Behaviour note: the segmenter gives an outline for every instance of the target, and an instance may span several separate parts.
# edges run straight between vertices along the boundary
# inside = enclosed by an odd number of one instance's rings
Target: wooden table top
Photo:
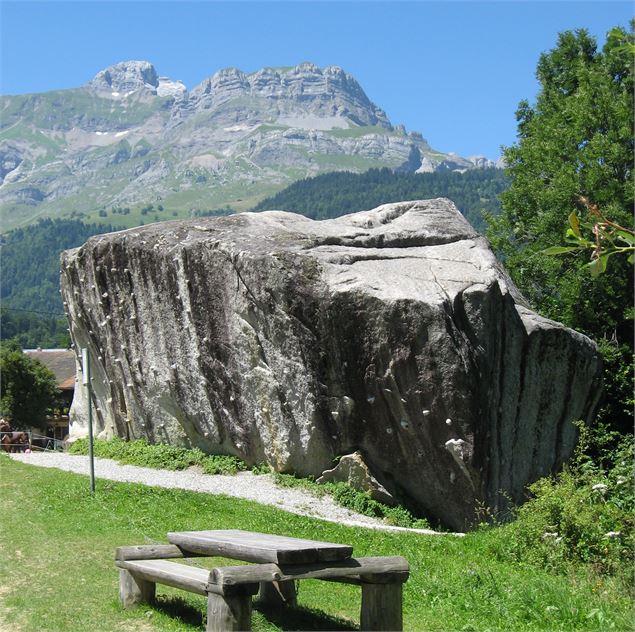
[[[352,554],[353,546],[238,530],[210,530],[202,531],[168,532],[168,541],[181,547],[183,550],[204,555],[225,557],[238,560],[261,563],[300,564],[347,560]]]

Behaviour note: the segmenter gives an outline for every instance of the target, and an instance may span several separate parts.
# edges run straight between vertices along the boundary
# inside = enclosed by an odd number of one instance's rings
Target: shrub
[[[565,572],[569,566],[584,565],[601,575],[615,575],[625,580],[629,586],[634,560],[634,544],[633,439],[629,436],[622,438],[617,447],[608,454],[592,440],[590,431],[582,429],[579,449],[570,466],[556,476],[541,479],[528,488],[533,497],[516,511],[516,521],[492,531],[495,552],[501,558],[540,566],[555,572]],[[602,453],[600,458],[593,460],[587,456],[589,450]],[[602,468],[600,461],[609,464]]]
[[[206,455],[201,463],[203,469],[206,474],[218,474],[233,475],[248,468],[245,463],[237,457],[228,455]]]
[[[254,474],[258,475],[271,474],[273,471],[269,464],[262,462],[264,463],[258,463],[252,466],[251,470]]]
[[[415,518],[409,510],[402,506],[389,506],[373,499],[368,492],[362,492],[351,487],[345,483],[328,483],[323,486],[339,504],[358,513],[372,517],[382,518],[387,524],[409,528],[430,528],[429,522],[422,518]]]

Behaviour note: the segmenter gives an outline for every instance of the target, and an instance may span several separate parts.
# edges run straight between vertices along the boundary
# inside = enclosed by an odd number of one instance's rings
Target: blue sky
[[[182,80],[190,88],[222,67],[234,66],[248,72],[267,66],[287,66],[309,60],[321,66],[339,65],[355,76],[371,99],[386,111],[392,122],[422,133],[435,148],[465,155],[482,154],[498,158],[500,146],[514,143],[516,128],[514,112],[521,98],[534,99],[537,89],[534,73],[539,54],[555,45],[558,31],[585,27],[603,43],[605,32],[615,25],[626,26],[633,13],[632,2],[592,1],[503,1],[317,2],[308,0],[291,2],[138,1],[12,2],[0,0],[2,40],[0,90],[5,95],[81,86],[104,67],[130,58],[152,61],[160,75]]]

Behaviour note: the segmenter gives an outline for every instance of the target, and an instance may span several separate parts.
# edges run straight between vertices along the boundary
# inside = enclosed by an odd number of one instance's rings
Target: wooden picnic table
[[[295,581],[302,579],[319,579],[358,585],[362,587],[361,630],[402,630],[402,587],[409,574],[408,562],[400,556],[352,558],[353,546],[240,530],[168,532],[169,545],[150,545],[118,547],[115,561],[120,570],[120,598],[125,607],[154,599],[155,583],[162,583],[208,596],[208,617],[206,630],[210,632],[251,630],[251,596],[260,591],[260,600],[270,606],[296,605]],[[239,566],[220,566],[211,570],[176,563],[168,560],[197,556],[222,557],[253,563]]]
[[[340,561],[350,558],[353,550],[352,546],[233,529],[231,530],[218,530],[171,532],[167,534],[168,541],[188,551],[207,556],[219,556],[242,561],[261,563],[299,564]]]

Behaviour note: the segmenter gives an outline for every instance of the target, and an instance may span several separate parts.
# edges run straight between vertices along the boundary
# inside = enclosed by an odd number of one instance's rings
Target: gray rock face
[[[4,182],[8,175],[10,178],[13,171],[14,173],[19,167],[23,160],[19,147],[13,144],[7,143],[4,146],[0,147],[0,182]]]
[[[195,109],[206,109],[215,108],[226,102],[239,98],[253,99],[256,106],[262,100],[268,100],[273,106],[289,116],[307,117],[312,114],[318,117],[336,117],[345,118],[357,125],[392,127],[384,112],[370,101],[356,80],[337,66],[331,66],[321,69],[312,63],[304,63],[292,68],[284,69],[264,68],[250,75],[234,68],[223,69],[204,81],[192,90],[191,97]]]
[[[100,432],[196,446],[208,451],[233,453],[250,462],[267,461],[277,470],[319,475],[337,456],[360,449],[379,475],[428,514],[459,530],[473,524],[477,505],[500,509],[508,498],[521,501],[526,484],[560,466],[570,455],[577,436],[572,421],[591,418],[596,402],[600,365],[596,347],[588,338],[531,312],[488,247],[448,199],[389,204],[374,210],[320,222],[286,212],[248,213],[222,218],[163,223],[93,238],[80,248],[63,254],[62,289],[76,348],[88,347],[92,353],[98,424]],[[72,414],[74,433],[80,432],[85,404],[78,388]]]
[[[146,61],[127,61],[115,64],[101,71],[89,82],[88,87],[98,92],[115,97],[128,96],[137,90],[148,90],[155,94],[159,84],[159,80],[156,70],[152,64]]]

